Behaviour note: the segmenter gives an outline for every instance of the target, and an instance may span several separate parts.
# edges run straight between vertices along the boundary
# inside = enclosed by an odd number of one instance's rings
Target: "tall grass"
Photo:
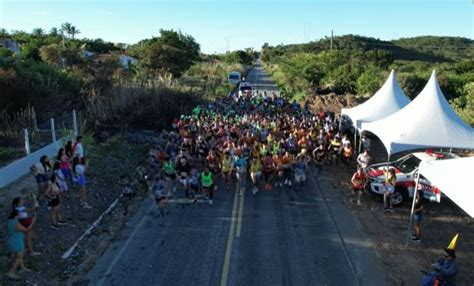
[[[161,129],[169,127],[172,121],[181,114],[188,113],[195,106],[204,101],[194,94],[185,92],[178,89],[173,89],[165,85],[155,85],[141,86],[117,87],[112,89],[106,96],[102,96],[90,104],[85,115],[86,120],[85,124],[87,128],[94,132],[98,132],[106,130],[126,130],[130,128],[151,129]]]

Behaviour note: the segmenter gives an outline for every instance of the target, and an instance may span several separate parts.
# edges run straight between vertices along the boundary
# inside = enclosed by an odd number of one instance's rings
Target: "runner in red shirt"
[[[364,189],[366,185],[368,180],[366,175],[363,171],[362,168],[359,167],[355,173],[353,175],[351,179],[351,183],[353,188],[353,195],[358,197],[357,198],[357,204],[360,206],[361,202],[360,200]]]

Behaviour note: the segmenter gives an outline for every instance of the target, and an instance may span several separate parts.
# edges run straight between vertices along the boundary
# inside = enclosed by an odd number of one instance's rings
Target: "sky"
[[[474,0],[362,0],[311,0],[255,0],[251,1],[223,0],[101,0],[97,1],[85,0],[0,0],[0,27],[9,30],[23,30],[29,32],[38,27],[48,31],[53,27],[58,27],[65,22],[69,22],[76,26],[82,33],[77,37],[98,38],[108,41],[132,44],[146,38],[159,35],[159,29],[174,29],[193,36],[201,44],[201,50],[206,53],[221,53],[226,51],[252,47],[258,50],[267,41],[270,45],[300,43],[330,36],[332,29],[335,35],[354,34],[369,36],[386,40],[423,35],[458,36],[474,39]]]

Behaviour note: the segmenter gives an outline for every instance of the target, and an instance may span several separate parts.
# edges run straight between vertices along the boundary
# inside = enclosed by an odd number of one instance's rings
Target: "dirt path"
[[[383,211],[381,198],[364,192],[361,207],[352,201],[351,191],[349,182],[352,174],[355,169],[355,162],[349,165],[332,166],[324,166],[332,171],[337,189],[344,194],[346,206],[358,217],[365,231],[376,244],[390,275],[394,285],[416,285],[421,277],[420,269],[431,270],[430,265],[443,254],[443,250],[449,243],[454,234],[459,233],[460,237],[457,249],[457,260],[460,270],[458,277],[458,285],[472,285],[474,273],[470,270],[474,269],[474,221],[466,216],[461,210],[448,199],[444,200],[439,204],[435,203],[430,203],[425,206],[426,211],[425,218],[422,222],[422,242],[418,244],[411,242],[405,247],[411,205],[407,203],[398,208],[392,213],[387,213]]]
[[[31,257],[27,255],[25,259],[25,265],[33,272],[21,275],[23,280],[19,282],[6,281],[3,276],[10,262],[7,246],[6,227],[0,228],[0,275],[0,285],[63,285],[72,277],[88,267],[99,256],[114,236],[121,228],[126,220],[120,207],[105,217],[101,225],[82,241],[68,260],[60,258],[66,250],[70,248],[86,229],[109,207],[111,203],[119,197],[121,190],[117,186],[118,177],[122,174],[133,172],[138,163],[146,157],[147,148],[142,144],[132,144],[114,138],[103,144],[97,144],[90,141],[84,144],[90,164],[87,174],[88,202],[93,207],[90,211],[80,208],[79,203],[77,189],[70,183],[69,197],[62,202],[62,216],[69,224],[58,230],[50,229],[50,212],[47,208],[45,198],[40,198],[40,206],[37,210],[37,223],[35,227],[34,242],[35,250],[41,252],[40,256]],[[11,200],[17,196],[26,197],[37,190],[36,183],[31,175],[27,175],[1,190],[0,205],[5,221],[11,207]],[[131,207],[133,213],[142,200],[143,194],[134,200],[136,201]]]

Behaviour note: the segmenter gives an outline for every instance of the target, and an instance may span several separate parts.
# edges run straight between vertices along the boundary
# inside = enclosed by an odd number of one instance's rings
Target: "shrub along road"
[[[89,285],[184,285],[389,285],[387,275],[370,239],[363,233],[358,222],[344,205],[342,195],[335,190],[331,174],[323,170],[319,175],[312,169],[308,171],[309,179],[304,187],[280,188],[252,194],[248,186],[244,186],[244,195],[238,196],[234,186],[228,189],[220,185],[212,207],[205,203],[192,204],[185,201],[175,200],[168,204],[170,214],[162,219],[157,208],[151,200],[146,200],[140,210],[130,221],[119,239],[110,245],[107,251],[97,262],[86,278]],[[271,81],[262,69],[256,68],[249,73],[248,79],[254,83],[272,85]]]

